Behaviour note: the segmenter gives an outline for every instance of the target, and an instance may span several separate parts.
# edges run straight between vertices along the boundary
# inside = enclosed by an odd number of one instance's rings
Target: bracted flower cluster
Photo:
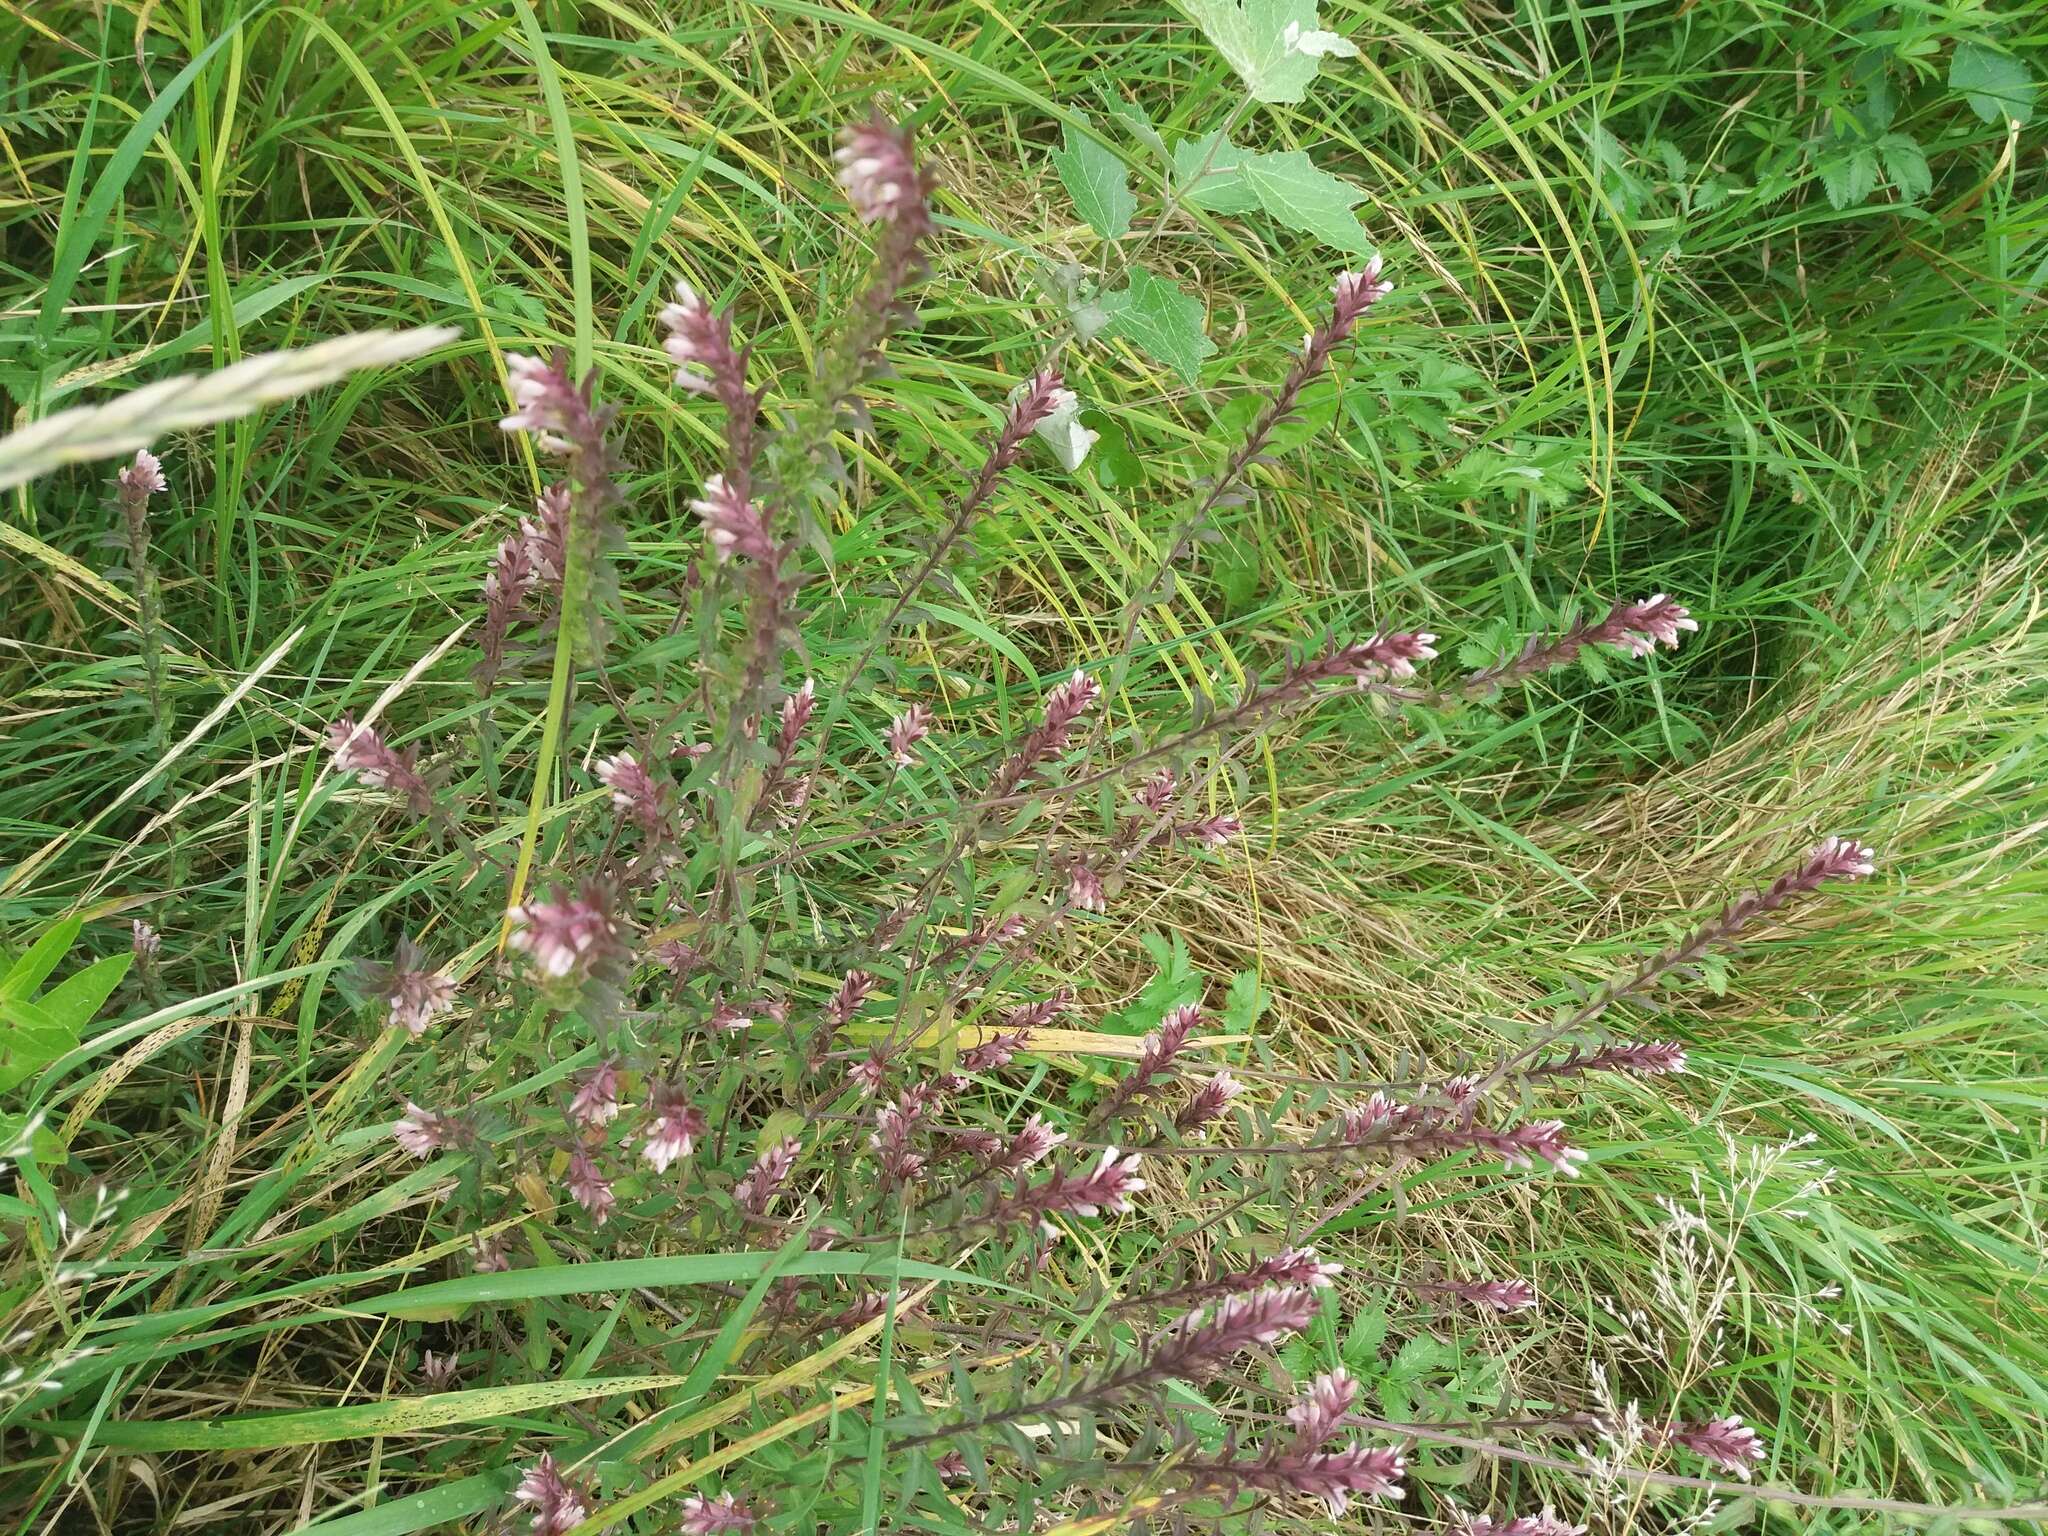
[[[1216,815],[1177,823],[1171,826],[1164,835],[1175,841],[1192,844],[1211,850],[1221,848],[1241,835],[1242,823],[1239,818],[1228,815]]]
[[[677,367],[674,383],[685,392],[715,396],[731,413],[751,408],[745,384],[745,355],[733,347],[729,315],[715,314],[687,279],[677,279],[673,302],[663,307],[657,319],[667,333],[663,348]]]
[[[453,1009],[456,992],[455,980],[430,968],[421,950],[406,937],[399,938],[393,961],[388,965],[367,965],[362,968],[366,993],[385,1003],[388,1025],[406,1030],[415,1040],[423,1035],[436,1017]]]
[[[993,789],[993,798],[1000,799],[1014,792],[1045,759],[1066,750],[1073,728],[1100,696],[1100,685],[1078,669],[1046,695],[1040,723],[1027,736],[998,772]]]
[[[1203,1380],[1215,1373],[1233,1357],[1256,1345],[1270,1345],[1307,1327],[1321,1310],[1312,1288],[1305,1286],[1275,1286],[1247,1294],[1231,1294],[1213,1305],[1195,1308],[1146,1345],[1136,1360],[1118,1375],[1142,1373],[1147,1379]]]
[[[1762,1438],[1738,1417],[1730,1415],[1703,1422],[1674,1422],[1654,1436],[1659,1443],[1685,1449],[1746,1480],[1756,1465],[1766,1459],[1767,1451]]]
[[[482,655],[474,674],[480,686],[487,692],[504,668],[509,637],[528,600],[542,580],[541,569],[534,556],[531,539],[525,530],[530,524],[522,523],[521,531],[505,536],[500,542],[482,583],[485,611],[479,644]],[[553,579],[560,582],[559,567]]]
[[[551,1454],[544,1453],[536,1464],[527,1470],[514,1491],[513,1498],[533,1511],[529,1524],[536,1536],[559,1536],[590,1517],[590,1500],[586,1491],[563,1476]]]
[[[728,1491],[709,1498],[693,1494],[680,1501],[679,1536],[736,1536],[753,1530],[759,1518],[756,1512]]]
[[[1507,1171],[1529,1170],[1539,1159],[1566,1176],[1576,1177],[1589,1155],[1566,1142],[1563,1123],[1555,1120],[1530,1121],[1506,1131],[1470,1124],[1429,1127],[1394,1143],[1401,1151],[1415,1155],[1444,1155],[1465,1150],[1479,1150],[1499,1157]]]
[[[1213,1075],[1175,1116],[1174,1125],[1183,1135],[1190,1135],[1202,1129],[1221,1115],[1228,1106],[1242,1091],[1242,1085],[1226,1070]]]
[[[1392,283],[1383,277],[1383,265],[1379,256],[1374,256],[1362,270],[1341,272],[1332,285],[1333,312],[1329,324],[1334,344],[1347,339],[1361,316],[1370,308],[1392,292]]]
[[[912,1129],[922,1109],[914,1099],[899,1101],[878,1106],[875,1113],[875,1130],[870,1137],[870,1146],[874,1150],[885,1181],[892,1187],[907,1186],[922,1177],[926,1159],[912,1147]]]
[[[1428,632],[1384,631],[1368,640],[1349,647],[1344,653],[1351,673],[1361,681],[1385,677],[1404,679],[1415,676],[1418,663],[1436,658],[1438,652],[1433,648],[1438,636]]]
[[[604,1176],[593,1154],[579,1145],[570,1154],[563,1175],[563,1184],[571,1199],[591,1217],[594,1225],[603,1228],[616,1204],[612,1181]]]
[[[1411,1288],[1422,1291],[1450,1296],[1505,1314],[1534,1309],[1538,1304],[1538,1296],[1534,1286],[1524,1279],[1515,1278],[1504,1280],[1417,1282]]]
[[[426,1349],[422,1354],[418,1373],[421,1384],[430,1391],[439,1392],[451,1389],[457,1381],[458,1357],[453,1352],[441,1353]]]
[[[474,1134],[467,1120],[457,1115],[426,1110],[408,1098],[404,1103],[403,1115],[392,1127],[392,1135],[402,1149],[414,1157],[424,1159],[441,1150],[466,1144]]]
[[[702,520],[716,560],[722,564],[736,557],[764,563],[773,562],[778,554],[760,508],[730,483],[724,474],[714,474],[705,481],[702,495],[690,503],[691,509]]]
[[[641,1136],[641,1157],[658,1174],[666,1173],[671,1165],[691,1154],[696,1139],[708,1132],[708,1121],[705,1115],[685,1098],[680,1088],[673,1084],[657,1083],[651,1091]]]
[[[1640,658],[1661,645],[1675,649],[1683,632],[1697,630],[1698,625],[1685,608],[1663,593],[1646,599],[1616,601],[1599,620],[1581,618],[1556,635],[1533,634],[1512,658],[1469,674],[1460,686],[1465,694],[1484,694],[1503,684],[1520,681],[1574,662],[1588,645],[1607,645]]]
[[[434,810],[431,788],[417,769],[417,748],[408,747],[402,751],[391,748],[373,726],[356,724],[352,714],[344,713],[327,727],[327,742],[335,771],[357,777],[365,783],[403,796],[414,815],[425,816]]]
[[[1107,911],[1107,896],[1101,878],[1084,858],[1078,858],[1068,867],[1066,905],[1071,909],[1099,914]]]
[[[512,927],[507,940],[512,949],[528,954],[541,974],[549,979],[586,978],[617,957],[622,946],[621,925],[613,913],[610,889],[594,881],[585,883],[574,893],[558,889],[552,899],[529,901],[511,911]]]
[[[118,494],[124,503],[146,504],[149,495],[165,492],[169,487],[158,458],[146,449],[138,449],[131,462],[115,474]]]
[[[834,157],[839,167],[838,179],[860,219],[865,223],[910,224],[920,233],[929,228],[927,205],[929,182],[916,165],[907,134],[877,114],[864,123],[846,128]]]
[[[1249,1460],[1199,1460],[1186,1463],[1177,1472],[1198,1489],[1303,1494],[1323,1499],[1333,1519],[1344,1514],[1352,1497],[1399,1498],[1404,1459],[1396,1449],[1353,1446],[1331,1452],[1319,1449],[1342,1430],[1358,1392],[1357,1383],[1341,1370],[1315,1377],[1287,1414],[1297,1433],[1291,1445],[1270,1447],[1264,1454]]]
[[[1115,1310],[1188,1306],[1222,1297],[1257,1293],[1276,1288],[1314,1291],[1331,1288],[1344,1266],[1323,1261],[1312,1247],[1296,1247],[1274,1254],[1243,1270],[1223,1272],[1163,1291],[1129,1297],[1115,1304]]]
[[[744,1211],[758,1217],[765,1217],[790,1173],[802,1146],[794,1137],[784,1137],[767,1148],[734,1187],[734,1197]]]
[[[843,1028],[857,1015],[876,985],[876,978],[868,972],[856,968],[847,972],[825,1009],[826,1018],[833,1029]]]
[[[1685,1049],[1675,1042],[1654,1042],[1618,1043],[1590,1051],[1577,1049],[1525,1069],[1522,1075],[1530,1079],[1577,1075],[1592,1072],[1614,1072],[1642,1076],[1655,1076],[1682,1073],[1688,1069]]]
[[[588,1131],[600,1130],[617,1118],[620,1110],[619,1093],[621,1085],[619,1063],[608,1057],[576,1078],[568,1112],[570,1119],[578,1128]]]
[[[1040,1162],[1068,1139],[1066,1133],[1057,1131],[1048,1126],[1039,1114],[1033,1113],[995,1156],[995,1167],[1003,1173],[1015,1174]]]
[[[1513,1517],[1505,1521],[1498,1521],[1487,1515],[1470,1516],[1454,1530],[1451,1536],[1585,1536],[1588,1526],[1571,1524],[1556,1514],[1547,1504],[1538,1514]]]
[[[557,352],[550,360],[519,353],[506,353],[507,381],[513,400],[513,411],[499,422],[504,431],[530,433],[537,448],[549,454],[588,456],[598,462],[585,465],[587,471],[601,472],[606,455],[603,440],[608,415],[593,406],[589,383],[579,386],[569,378],[566,353]]]
[[[1124,1154],[1117,1147],[1109,1147],[1090,1171],[1078,1173],[1065,1169],[1058,1170],[1037,1186],[1016,1191],[997,1200],[977,1220],[1001,1228],[1023,1221],[1036,1221],[1044,1232],[1056,1232],[1050,1218],[1061,1215],[1094,1217],[1104,1210],[1120,1214],[1132,1210],[1131,1197],[1148,1186],[1135,1172],[1141,1160],[1138,1153]]]
[[[663,837],[668,831],[667,791],[629,749],[600,760],[595,769],[596,778],[611,791],[612,804],[638,826],[651,840]]]
[[[899,768],[911,767],[919,758],[915,748],[929,736],[932,717],[931,710],[922,704],[915,704],[893,717],[883,737],[894,765]]]

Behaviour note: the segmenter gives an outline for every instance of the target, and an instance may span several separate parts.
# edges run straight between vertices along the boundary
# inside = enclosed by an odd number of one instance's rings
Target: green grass
[[[1986,125],[1944,82],[1959,38],[2037,47],[2039,22],[1963,8],[1367,5],[1328,0],[1323,18],[1364,48],[1295,106],[1252,110],[1236,135],[1351,177],[1400,287],[1302,433],[1145,620],[1118,727],[1156,729],[1317,633],[1401,622],[1460,640],[1529,629],[1579,594],[1678,593],[1703,620],[1696,644],[1603,681],[1580,674],[1436,727],[1328,710],[1219,785],[1254,830],[1240,862],[1150,875],[1069,956],[1091,1009],[1121,1004],[1149,973],[1133,929],[1177,932],[1211,976],[1254,966],[1275,998],[1258,1051],[1272,1071],[1374,1081],[1483,1052],[1831,830],[1876,843],[1882,878],[1804,914],[1642,1026],[1685,1040],[1697,1070],[1678,1085],[1557,1095],[1599,1154],[1584,1188],[1525,1200],[1420,1184],[1347,1235],[1355,1270],[1424,1257],[1531,1272],[1550,1300],[1534,1325],[1496,1329],[1520,1395],[1584,1404],[1589,1358],[1617,1359],[1624,1392],[1661,1390],[1608,1308],[1679,1322],[1656,1276],[1657,1195],[1706,1204],[1727,1244],[1727,1338],[1687,1401],[1741,1406],[1772,1440],[1769,1483],[1961,1505],[2040,1497],[2048,1450],[2045,888],[2039,283],[2048,255],[2039,130]],[[846,664],[973,467],[993,412],[1057,327],[1043,264],[1143,262],[1202,295],[1218,351],[1198,390],[1122,343],[1067,351],[1068,376],[1111,435],[1088,473],[1028,460],[840,733],[853,783],[894,699],[944,695],[957,736],[989,735],[1034,705],[1038,678],[1103,655],[1248,389],[1276,377],[1343,257],[1254,216],[1175,215],[1137,152],[1138,230],[1113,257],[1077,218],[1046,157],[1067,119],[1135,101],[1170,138],[1213,131],[1239,92],[1219,54],[1166,7],[653,3],[185,3],[152,9],[144,88],[129,11],[65,3],[16,8],[0,42],[0,386],[28,419],[147,379],[372,326],[454,321],[467,338],[441,356],[161,446],[174,486],[160,521],[173,743],[262,672],[189,750],[155,756],[125,607],[96,471],[15,492],[0,584],[0,935],[17,954],[68,914],[85,918],[80,954],[120,953],[131,914],[163,929],[170,997],[190,1032],[115,1080],[142,1001],[122,991],[50,1099],[73,1159],[0,1186],[0,1312],[42,1325],[50,1264],[27,1216],[101,1177],[137,1192],[130,1243],[64,1336],[108,1318],[117,1344],[36,1411],[79,1425],[62,1443],[0,1425],[22,1528],[170,1529],[175,1516],[266,1528],[378,1501],[380,1481],[489,1472],[537,1425],[588,1436],[597,1418],[502,1396],[470,1403],[445,1439],[370,1438],[422,1323],[374,1301],[442,1274],[404,1219],[432,1181],[382,1159],[388,1058],[332,990],[357,935],[412,911],[460,862],[424,844],[382,846],[316,782],[323,723],[369,704],[473,615],[485,558],[538,475],[499,431],[502,352],[571,346],[625,413],[631,555],[609,670],[631,693],[693,660],[666,631],[698,532],[684,505],[718,450],[715,418],[667,385],[653,317],[676,273],[731,301],[790,396],[857,275],[829,165],[830,132],[877,96],[914,116],[943,184],[935,279],[854,457],[831,578],[805,591],[806,641],[820,677]],[[1932,188],[1832,208],[1805,142],[1867,100],[1870,59],[1884,58]],[[153,1492],[124,1464],[138,1430],[272,1409],[359,1414],[348,1440],[221,1459],[162,1443]],[[1735,1221],[1717,1207],[1726,1149],[1796,1135],[1836,1174],[1827,1195]],[[499,702],[495,847],[518,846],[547,709],[538,680]],[[527,1342],[498,1384],[625,1373],[568,1363],[610,1307],[527,1300]],[[479,708],[455,655],[408,683],[390,713],[403,741],[455,738]],[[857,846],[761,900],[851,901],[874,870]],[[902,1333],[818,1372],[866,1388],[911,1369]],[[684,1366],[653,1423],[736,1402]],[[1512,1466],[1485,1462],[1457,1495],[1471,1507],[1520,1507]],[[1736,1506],[1721,1523],[1860,1530],[1859,1518]],[[612,744],[601,706],[570,719],[562,764]],[[653,1350],[665,1325],[628,1301],[607,1326]],[[1671,1510],[1619,1502],[1602,1527],[1665,1528]],[[716,1331],[730,1299],[683,1290],[675,1305]],[[135,779],[138,803],[88,822]]]

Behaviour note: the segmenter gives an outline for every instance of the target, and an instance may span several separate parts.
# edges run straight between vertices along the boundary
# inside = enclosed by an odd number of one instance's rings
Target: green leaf
[[[1250,1033],[1272,1001],[1271,995],[1261,987],[1258,971],[1246,968],[1235,975],[1228,990],[1222,1016],[1223,1027],[1230,1033]]]
[[[80,931],[81,919],[73,917],[62,921],[42,935],[0,978],[0,997],[27,998],[47,978],[68,951]]]
[[[1081,217],[1104,239],[1116,239],[1129,231],[1137,206],[1122,159],[1070,122],[1065,129],[1064,149],[1052,151],[1051,158]]]
[[[1169,159],[1166,143],[1142,107],[1115,95],[1106,85],[1101,91],[1106,111],[1124,122],[1130,130],[1151,152],[1162,160]]]
[[[2027,65],[2013,56],[1977,42],[1960,42],[1952,54],[1948,83],[1951,89],[1964,93],[1972,110],[1986,123],[2000,123],[2008,118],[2022,125],[2032,120],[2035,86]]]
[[[1915,202],[1932,191],[1932,176],[1924,153],[1914,138],[1902,133],[1890,133],[1879,140],[1876,147],[1883,164],[1887,179],[1905,201]]]
[[[1304,151],[1260,154],[1246,159],[1241,173],[1267,213],[1287,227],[1315,235],[1339,249],[1370,254],[1375,248],[1351,209],[1364,198],[1364,191],[1315,167]]]
[[[1828,201],[1834,209],[1841,210],[1860,205],[1868,199],[1876,184],[1877,158],[1874,150],[1867,146],[1858,146],[1852,149],[1836,152],[1820,164],[1819,171]]]
[[[1328,56],[1356,57],[1358,50],[1349,40],[1320,28],[1316,0],[1180,0],[1184,8],[1244,82],[1256,100],[1268,103],[1300,103],[1318,72],[1321,58]]]
[[[1248,185],[1241,171],[1249,153],[1229,142],[1220,131],[1197,139],[1182,140],[1174,146],[1172,157],[1174,184],[1187,204],[1213,212],[1231,214],[1253,211],[1260,206],[1259,194]]]
[[[0,990],[0,1093],[12,1088],[31,1074],[77,1047],[82,1029],[93,1019],[129,968],[133,957],[126,953],[104,958],[77,972],[33,1002],[25,996],[61,957],[76,932],[75,922],[50,932],[17,964]]]
[[[1126,340],[1173,369],[1191,384],[1197,380],[1201,362],[1217,349],[1204,332],[1204,310],[1200,301],[1174,284],[1139,268],[1133,270],[1129,286],[1105,296],[1102,305],[1108,316],[1107,333]]]

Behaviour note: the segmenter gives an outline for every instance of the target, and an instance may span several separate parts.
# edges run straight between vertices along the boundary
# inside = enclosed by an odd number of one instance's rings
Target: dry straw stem
[[[66,466],[124,456],[170,433],[233,419],[337,382],[356,371],[412,359],[455,340],[460,334],[453,326],[430,326],[398,331],[371,330],[300,348],[259,354],[212,373],[174,376],[99,404],[64,410],[0,439],[0,490],[9,489]]]

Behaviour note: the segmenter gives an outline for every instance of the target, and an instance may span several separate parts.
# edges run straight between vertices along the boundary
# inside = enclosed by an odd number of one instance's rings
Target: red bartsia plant
[[[1358,1385],[1341,1371],[1302,1384],[1286,1420],[1248,1407],[1246,1442],[1148,1452],[1178,1432],[1167,1394],[1276,1391],[1278,1346],[1356,1292],[1397,1299],[1408,1329],[1453,1306],[1511,1328],[1537,1292],[1512,1272],[1461,1280],[1424,1261],[1389,1276],[1344,1267],[1334,1219],[1394,1178],[1582,1171],[1590,1155],[1538,1099],[1623,1075],[1650,1085],[1688,1067],[1684,1046],[1594,1026],[1823,885],[1872,873],[1869,850],[1840,838],[1613,982],[1516,1052],[1426,1088],[1392,1087],[1347,1105],[1269,1092],[1258,1041],[1194,994],[1126,1000],[1114,1025],[1073,985],[1078,932],[1115,946],[1134,871],[1255,857],[1223,796],[1246,746],[1280,721],[1347,705],[1386,715],[1472,707],[1600,647],[1635,657],[1676,645],[1698,622],[1669,596],[1610,603],[1461,678],[1442,675],[1436,632],[1417,621],[1312,638],[1183,725],[1151,734],[1153,710],[1123,687],[1142,611],[1164,587],[1140,582],[1102,653],[1040,655],[1038,682],[1005,682],[1001,731],[963,668],[891,646],[943,568],[1021,487],[1039,427],[1079,405],[1057,360],[1026,364],[985,408],[989,429],[913,558],[889,567],[882,513],[846,503],[871,477],[841,457],[889,447],[868,409],[942,236],[909,132],[878,115],[846,133],[835,169],[870,250],[804,380],[780,378],[735,330],[755,326],[718,273],[678,278],[657,325],[681,398],[717,449],[660,491],[652,528],[688,531],[692,568],[657,594],[622,556],[626,473],[618,414],[559,354],[509,355],[506,418],[557,475],[528,514],[483,541],[472,775],[451,717],[328,725],[329,764],[376,835],[411,858],[423,824],[470,853],[451,889],[398,889],[355,988],[379,1018],[396,1117],[376,1145],[416,1178],[441,1253],[483,1274],[617,1259],[630,1318],[579,1371],[690,1373],[714,1336],[730,1379],[770,1383],[824,1332],[853,1350],[895,1327],[899,1368],[944,1367],[876,1407],[851,1456],[822,1423],[799,1498],[668,1485],[667,1525],[700,1536],[749,1531],[800,1501],[803,1523],[857,1522],[861,1459],[934,1454],[929,1482],[975,1499],[1001,1479],[1144,1477],[1160,1499],[1228,1512],[1246,1501],[1426,1501],[1431,1520],[1537,1536],[1549,1515],[1484,1524],[1405,1484],[1401,1446],[1350,1442]],[[1162,582],[1352,343],[1391,289],[1378,260],[1338,276],[1312,331],[1163,546]],[[631,1479],[658,1413],[628,1434],[520,1450],[511,1501],[533,1531],[568,1531]],[[560,780],[513,787],[520,735],[493,722],[533,693],[532,655],[560,656],[545,724]],[[1746,1475],[1762,1445],[1734,1418],[1673,1421],[1642,1440]],[[1048,1455],[1090,1416],[1115,1416],[1128,1458]],[[137,527],[161,479],[138,459],[116,492]],[[1146,1032],[1122,1062],[1099,1049],[1109,1027]],[[433,731],[432,767],[392,743]],[[611,608],[637,645],[614,647],[601,615]],[[514,846],[525,883],[507,899]]]

